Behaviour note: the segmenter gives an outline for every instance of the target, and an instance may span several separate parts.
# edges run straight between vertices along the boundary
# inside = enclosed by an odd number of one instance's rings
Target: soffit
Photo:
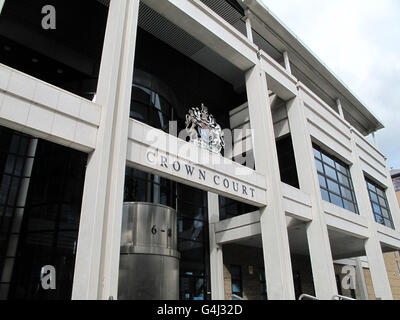
[[[154,10],[149,7],[140,1],[138,24],[139,27],[170,46],[179,52],[190,58],[218,76],[231,84],[236,88],[240,88],[244,78],[242,71],[199,41]],[[239,31],[243,32],[243,22],[239,13],[227,4],[222,5],[222,3],[208,0],[202,0],[206,4],[211,6],[222,14],[224,19],[235,26]],[[109,0],[96,0],[105,5],[109,5]]]

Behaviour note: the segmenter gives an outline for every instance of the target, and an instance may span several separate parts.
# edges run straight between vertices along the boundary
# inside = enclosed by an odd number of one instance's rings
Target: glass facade
[[[333,156],[329,155],[315,144],[313,148],[318,175],[321,193],[323,200],[327,201],[348,210],[358,214],[359,212],[350,173],[349,166]]]
[[[15,132],[5,128],[0,128],[0,172],[1,176],[0,193],[0,268],[1,274],[0,293],[2,299],[6,299],[8,295],[14,263],[14,258],[16,254],[15,249],[11,248],[10,244],[19,240],[13,235],[13,231],[19,227],[20,222],[15,220],[15,215],[18,204],[23,205],[25,199],[18,199],[19,191],[24,180],[24,176],[28,179],[28,173],[24,172],[24,167],[28,160],[28,149],[31,139],[29,136]],[[15,228],[12,224],[16,224]]]
[[[0,291],[2,299],[32,299],[36,300],[63,299],[71,298],[80,215],[87,155],[46,141],[35,139],[26,135],[2,128],[0,132],[1,152],[0,174],[1,180],[0,231],[0,260],[1,282]],[[56,273],[55,283],[56,290],[44,290],[41,284],[41,278],[44,266],[54,266]]]
[[[96,0],[71,0],[67,1],[61,0],[6,0],[0,16],[0,63],[8,66],[51,84],[91,100],[96,92],[108,12],[108,7]],[[40,12],[45,5],[52,5],[56,10],[55,23],[56,29],[42,29],[42,19],[46,16]]]
[[[260,209],[256,207],[251,205],[250,205],[228,198],[221,196],[219,196],[219,209],[220,219],[221,221],[227,219],[228,219],[239,216],[245,214],[257,211]]]
[[[129,202],[149,202],[168,206],[177,210],[178,218],[178,249],[181,254],[180,267],[180,300],[200,300],[211,299],[208,293],[209,283],[209,267],[208,224],[207,193],[203,191],[181,184],[177,183],[161,177],[132,168],[126,168],[125,191],[124,201]]]
[[[158,93],[151,90],[143,86],[137,84],[133,84],[132,89],[132,109],[130,113],[130,117],[137,120],[145,123],[155,128],[168,132],[169,122],[175,119],[174,114],[174,110],[170,103],[163,97]]]
[[[221,78],[213,72],[205,68],[177,49],[192,49],[185,46],[174,47],[174,43],[170,45],[162,40],[167,40],[154,33],[154,28],[145,28],[154,22],[146,14],[156,14],[141,4],[139,14],[139,23],[137,34],[135,57],[135,67],[133,77],[133,83],[131,117],[135,119],[165,131],[166,120],[177,121],[178,132],[185,128],[186,115],[190,107],[200,107],[202,103],[209,109],[222,129],[229,128],[229,111],[241,105],[247,101],[246,91],[239,93],[233,89],[232,84]],[[162,20],[165,25],[169,26],[181,34],[185,32],[167,21]],[[145,105],[151,107],[146,109]]]
[[[394,226],[389,207],[387,199],[385,190],[370,180],[366,179],[367,186],[375,221],[390,228],[394,229]]]

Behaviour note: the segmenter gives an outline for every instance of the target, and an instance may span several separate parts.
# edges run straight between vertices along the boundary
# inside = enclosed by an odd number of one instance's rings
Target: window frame
[[[313,143],[313,150],[321,194],[323,200],[327,201],[344,209],[352,212],[358,215],[360,214],[352,180],[349,166],[342,161],[327,152],[317,145]],[[337,185],[337,190],[334,190],[333,186]],[[340,199],[340,201],[335,201],[335,199]],[[327,173],[328,169],[331,174]]]
[[[393,219],[390,208],[385,189],[365,176],[366,186],[368,193],[372,211],[374,218],[375,222],[385,226],[394,230],[395,230]],[[387,210],[388,218],[385,217],[382,209]],[[378,207],[380,212],[375,211],[374,205]],[[383,206],[379,199],[383,199],[384,204]],[[377,200],[373,199],[374,198],[370,195],[373,194]],[[389,226],[384,222],[389,221]],[[378,216],[382,221],[382,222],[376,217]],[[370,187],[371,186],[375,189],[371,189]]]

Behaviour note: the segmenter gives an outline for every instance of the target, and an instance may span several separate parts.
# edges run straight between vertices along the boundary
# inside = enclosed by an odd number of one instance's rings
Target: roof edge
[[[242,6],[245,8],[249,8],[252,12],[256,16],[273,30],[279,38],[287,47],[291,47],[295,51],[298,56],[300,56],[334,88],[339,93],[359,112],[368,120],[370,127],[366,129],[365,135],[372,133],[384,128],[384,125],[380,119],[357,96],[309,47],[288,27],[260,0],[242,0]],[[287,48],[277,48],[283,50]]]

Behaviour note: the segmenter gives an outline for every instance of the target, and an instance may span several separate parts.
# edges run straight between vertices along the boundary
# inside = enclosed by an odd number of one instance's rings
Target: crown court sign
[[[248,184],[245,184],[233,179],[230,179],[217,173],[211,173],[206,169],[202,169],[198,167],[179,159],[170,160],[167,155],[160,155],[158,151],[153,151],[149,150],[146,154],[146,159],[149,164],[159,167],[161,170],[172,173],[183,173],[186,177],[187,180],[197,180],[199,183],[208,181],[208,176],[211,176],[211,181],[215,187],[222,187],[228,190],[235,192],[239,195],[253,199],[255,199],[255,187]]]
[[[209,114],[203,105],[201,110],[197,108],[191,110],[186,118],[186,128],[190,138],[189,142],[185,141],[133,119],[130,119],[130,125],[127,152],[127,165],[179,182],[256,206],[261,207],[266,205],[266,196],[265,177],[250,169],[222,156],[220,152],[224,145],[223,137],[220,127]]]

